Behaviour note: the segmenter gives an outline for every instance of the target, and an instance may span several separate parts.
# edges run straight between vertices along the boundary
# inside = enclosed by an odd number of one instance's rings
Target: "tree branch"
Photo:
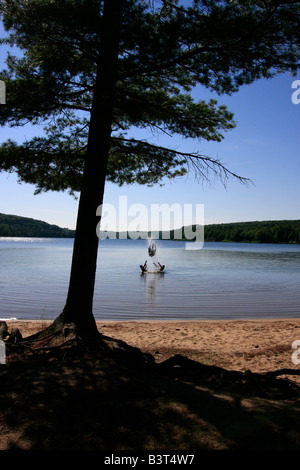
[[[112,140],[117,140],[135,144],[144,146],[155,150],[156,149],[163,152],[167,152],[172,154],[176,157],[180,157],[182,159],[182,163],[187,163],[188,167],[193,168],[194,172],[199,175],[207,181],[210,181],[208,174],[210,171],[218,177],[224,182],[222,176],[226,179],[231,176],[237,179],[242,183],[246,185],[253,182],[249,178],[243,177],[230,170],[218,160],[212,158],[208,156],[197,153],[181,152],[181,151],[151,144],[149,142],[133,139],[128,139],[121,137],[112,137]]]

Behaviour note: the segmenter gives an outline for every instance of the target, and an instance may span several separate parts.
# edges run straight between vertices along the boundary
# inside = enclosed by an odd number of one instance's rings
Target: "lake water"
[[[148,258],[146,240],[100,240],[94,303],[94,315],[97,320],[142,320],[247,319],[300,317],[300,245],[288,245],[223,243],[205,243],[202,250],[187,250],[184,242],[157,240],[157,259],[166,266],[164,274],[141,274],[139,266]],[[67,293],[73,244],[73,239],[0,239],[0,318],[37,319],[54,319],[63,309]]]

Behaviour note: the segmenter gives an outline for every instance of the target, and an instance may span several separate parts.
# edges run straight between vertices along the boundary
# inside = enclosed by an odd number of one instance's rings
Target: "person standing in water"
[[[144,264],[145,265],[140,265],[140,267],[143,273],[146,272],[147,272],[147,259]]]
[[[161,265],[158,261],[157,263],[153,263],[158,269],[158,270],[162,272],[164,270],[165,266],[166,265]]]

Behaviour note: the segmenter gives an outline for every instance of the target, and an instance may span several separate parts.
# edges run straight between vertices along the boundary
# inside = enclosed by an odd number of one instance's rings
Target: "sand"
[[[274,379],[276,383],[263,380],[238,381],[224,378],[205,377],[174,370],[168,373],[139,369],[95,356],[74,357],[64,353],[63,356],[12,362],[0,366],[0,450],[101,450],[97,463],[102,464],[104,456],[128,451],[166,452],[183,450],[196,455],[205,450],[291,450],[300,448],[300,381],[297,375]],[[127,343],[153,355],[158,363],[178,353],[205,364],[241,371],[264,372],[285,368],[299,370],[300,366],[292,362],[292,343],[300,339],[300,319],[224,321],[158,321],[98,322],[98,328],[104,335],[123,340]],[[47,321],[7,321],[9,330],[16,326],[25,337],[47,326]],[[197,468],[203,462],[199,456]]]
[[[156,362],[160,362],[178,353],[203,363],[240,371],[264,372],[284,368],[300,368],[300,365],[293,364],[292,355],[298,351],[292,348],[292,343],[300,339],[300,319],[266,319],[260,320],[184,321],[125,321],[115,322],[109,321],[97,322],[98,328],[104,335],[123,340],[130,345],[137,347],[144,352],[148,352],[154,355]],[[38,331],[50,323],[46,321],[16,321],[12,320],[7,322],[9,328],[18,327],[24,338]],[[300,377],[292,376],[293,380],[300,382]],[[296,358],[300,359],[300,346],[298,346],[299,354]]]

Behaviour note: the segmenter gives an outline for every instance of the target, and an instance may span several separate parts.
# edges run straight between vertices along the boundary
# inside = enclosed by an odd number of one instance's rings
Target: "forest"
[[[282,220],[278,221],[256,221],[250,222],[228,223],[207,225],[204,229],[204,241],[211,241],[234,242],[278,243],[300,243],[300,220]]]
[[[7,215],[0,212],[0,237],[30,237],[63,238],[73,238],[75,232],[66,228],[61,228],[55,225],[52,225],[42,221],[30,218],[13,215]]]
[[[300,243],[300,220],[283,220],[279,221],[261,221],[230,223],[214,224],[205,226],[204,233],[204,241],[240,242],[273,243]],[[39,220],[13,215],[0,214],[0,237],[36,237],[59,238],[74,238],[75,231],[67,228],[62,228]],[[127,233],[101,232],[101,238],[114,238],[119,239],[130,238]],[[159,232],[159,239],[177,239],[177,233],[172,230],[169,232]],[[139,234],[140,238],[146,238],[152,233],[140,232]],[[182,228],[182,233],[184,237],[184,228]],[[195,225],[192,228],[195,233]]]

